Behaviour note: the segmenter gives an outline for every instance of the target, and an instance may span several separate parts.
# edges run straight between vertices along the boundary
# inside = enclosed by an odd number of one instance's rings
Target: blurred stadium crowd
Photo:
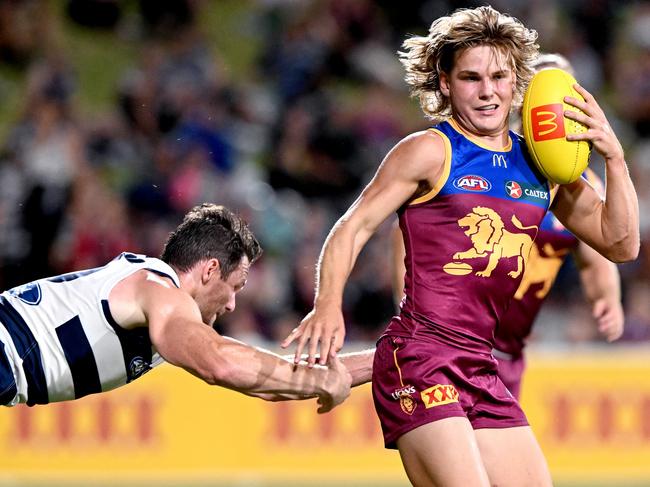
[[[245,216],[266,249],[238,302],[238,310],[223,320],[220,331],[254,343],[280,341],[312,307],[315,261],[328,230],[372,174],[386,151],[405,134],[429,125],[408,95],[396,53],[407,34],[425,33],[432,20],[456,8],[476,6],[483,2],[359,0],[262,0],[241,3],[236,20],[243,44],[256,37],[254,61],[243,78],[235,76],[229,65],[236,61],[208,39],[201,15],[232,2],[199,0],[61,0],[62,9],[43,9],[41,0],[0,1],[0,63],[18,72],[27,86],[20,113],[3,132],[0,149],[0,288],[6,288],[45,275],[101,265],[124,249],[158,256],[166,235],[190,206],[208,200],[226,204]],[[579,80],[601,101],[624,145],[640,198],[643,242],[639,261],[621,267],[626,315],[625,341],[642,341],[650,339],[650,3],[608,0],[495,0],[490,4],[519,18],[539,32],[542,50],[562,53],[573,63]],[[63,49],[53,31],[63,22],[134,44],[137,52],[114,89],[114,105],[108,110],[80,114],[78,73],[73,67],[74,49]],[[390,278],[389,221],[363,252],[347,287],[344,305],[350,340],[374,342],[394,310]],[[537,328],[537,341],[584,343],[599,340],[575,277],[575,267],[565,267]],[[593,162],[602,175],[602,160]]]

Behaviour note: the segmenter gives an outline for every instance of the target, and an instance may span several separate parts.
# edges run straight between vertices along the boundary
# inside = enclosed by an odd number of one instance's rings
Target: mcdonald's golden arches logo
[[[540,141],[556,139],[565,137],[564,116],[564,106],[560,103],[544,105],[532,108],[531,113],[531,124],[534,141]]]

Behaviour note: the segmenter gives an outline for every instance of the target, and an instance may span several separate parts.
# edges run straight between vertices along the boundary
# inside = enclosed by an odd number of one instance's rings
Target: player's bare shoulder
[[[389,153],[383,163],[394,165],[402,176],[410,180],[423,181],[428,181],[433,185],[438,178],[443,168],[446,156],[446,146],[442,137],[438,132],[431,130],[424,130],[410,134],[397,143]]]
[[[157,274],[146,269],[142,269],[128,276],[115,285],[109,296],[109,305],[114,319],[122,328],[129,329],[148,325],[147,310],[150,306],[157,305],[161,306],[170,305],[177,300],[191,299],[185,292],[178,289],[170,279]]]

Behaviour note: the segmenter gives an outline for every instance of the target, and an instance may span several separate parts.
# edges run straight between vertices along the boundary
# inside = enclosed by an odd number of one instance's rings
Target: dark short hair
[[[227,279],[231,272],[236,269],[245,255],[252,264],[262,253],[262,248],[250,229],[242,219],[224,206],[208,203],[204,203],[191,209],[185,216],[181,224],[169,235],[160,258],[178,271],[183,272],[187,271],[200,261],[215,258],[219,261],[222,279]]]

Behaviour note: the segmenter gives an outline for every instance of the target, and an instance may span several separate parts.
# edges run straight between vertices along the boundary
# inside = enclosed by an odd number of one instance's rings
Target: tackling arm
[[[148,325],[152,343],[164,359],[174,365],[181,367],[209,384],[222,386],[248,395],[252,395],[269,400],[282,399],[284,394],[297,398],[317,397],[320,405],[318,412],[327,412],[347,398],[350,388],[350,376],[338,360],[331,361],[330,366],[310,368],[304,365],[295,365],[275,354],[220,335],[211,327],[202,322],[199,310],[192,298],[182,290],[165,287],[153,282],[144,282],[139,289],[139,297]]]

